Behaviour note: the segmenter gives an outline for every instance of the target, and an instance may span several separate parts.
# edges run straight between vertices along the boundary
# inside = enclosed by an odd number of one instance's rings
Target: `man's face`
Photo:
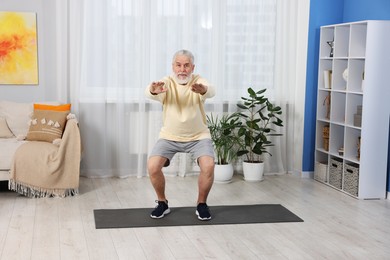
[[[179,84],[187,84],[194,70],[195,65],[191,63],[190,58],[184,55],[178,55],[172,65],[172,68],[177,80]]]

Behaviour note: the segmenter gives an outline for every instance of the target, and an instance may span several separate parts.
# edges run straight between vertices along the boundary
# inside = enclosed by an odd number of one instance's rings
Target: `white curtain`
[[[147,175],[146,167],[147,155],[157,139],[161,123],[161,105],[145,98],[143,93],[147,84],[171,73],[172,54],[179,49],[190,49],[195,55],[195,73],[200,74],[216,87],[217,95],[206,103],[207,113],[219,113],[235,111],[237,102],[250,86],[255,89],[267,88],[267,95],[284,109],[283,137],[275,140],[276,146],[270,151],[274,156],[266,158],[266,173],[284,173],[294,168],[294,160],[289,157],[289,153],[294,151],[292,147],[299,139],[290,130],[295,129],[297,85],[297,51],[298,23],[299,4],[308,10],[308,1],[260,0],[186,0],[71,0],[65,1],[57,0],[58,28],[63,33],[58,35],[58,47],[68,46],[58,53],[59,85],[67,85],[67,90],[62,93],[72,104],[72,108],[79,118],[84,150],[82,165],[82,175],[89,177],[110,177],[143,176]],[[189,156],[177,154],[165,174],[173,174],[196,171],[197,167]]]

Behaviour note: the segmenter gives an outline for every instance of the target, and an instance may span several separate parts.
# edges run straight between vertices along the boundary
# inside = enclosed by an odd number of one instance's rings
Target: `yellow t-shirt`
[[[163,125],[160,132],[159,138],[175,141],[184,142],[193,141],[207,138],[211,138],[209,130],[207,126],[206,117],[204,106],[205,100],[214,96],[215,94],[215,89],[204,79],[197,75],[192,75],[192,77],[186,85],[179,85],[172,76],[164,77],[161,81],[165,83],[164,87],[168,89],[167,92],[156,95],[152,95],[150,92],[150,86],[149,84],[145,90],[145,95],[149,98],[161,102],[163,105]],[[191,85],[195,83],[200,83],[208,87],[207,92],[203,95],[191,91]]]

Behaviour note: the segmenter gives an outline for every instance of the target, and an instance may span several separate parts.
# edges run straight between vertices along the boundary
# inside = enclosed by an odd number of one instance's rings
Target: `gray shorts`
[[[170,162],[175,154],[179,152],[182,153],[188,153],[192,154],[197,161],[199,157],[204,156],[209,156],[214,158],[214,150],[213,145],[211,139],[203,139],[195,141],[185,142],[180,142],[172,141],[164,139],[159,139],[156,143],[154,147],[148,157],[156,156],[160,156],[164,157],[168,159],[164,166],[165,167],[169,166]]]

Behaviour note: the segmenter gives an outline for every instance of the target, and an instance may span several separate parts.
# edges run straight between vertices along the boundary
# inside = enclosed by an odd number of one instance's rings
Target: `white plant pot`
[[[233,173],[234,172],[232,164],[222,165],[215,164],[214,173],[214,182],[217,183],[228,183],[232,181]]]
[[[243,162],[243,169],[244,179],[247,181],[255,182],[257,181],[261,181],[263,180],[264,172],[264,164],[263,162],[259,163],[255,163]]]

